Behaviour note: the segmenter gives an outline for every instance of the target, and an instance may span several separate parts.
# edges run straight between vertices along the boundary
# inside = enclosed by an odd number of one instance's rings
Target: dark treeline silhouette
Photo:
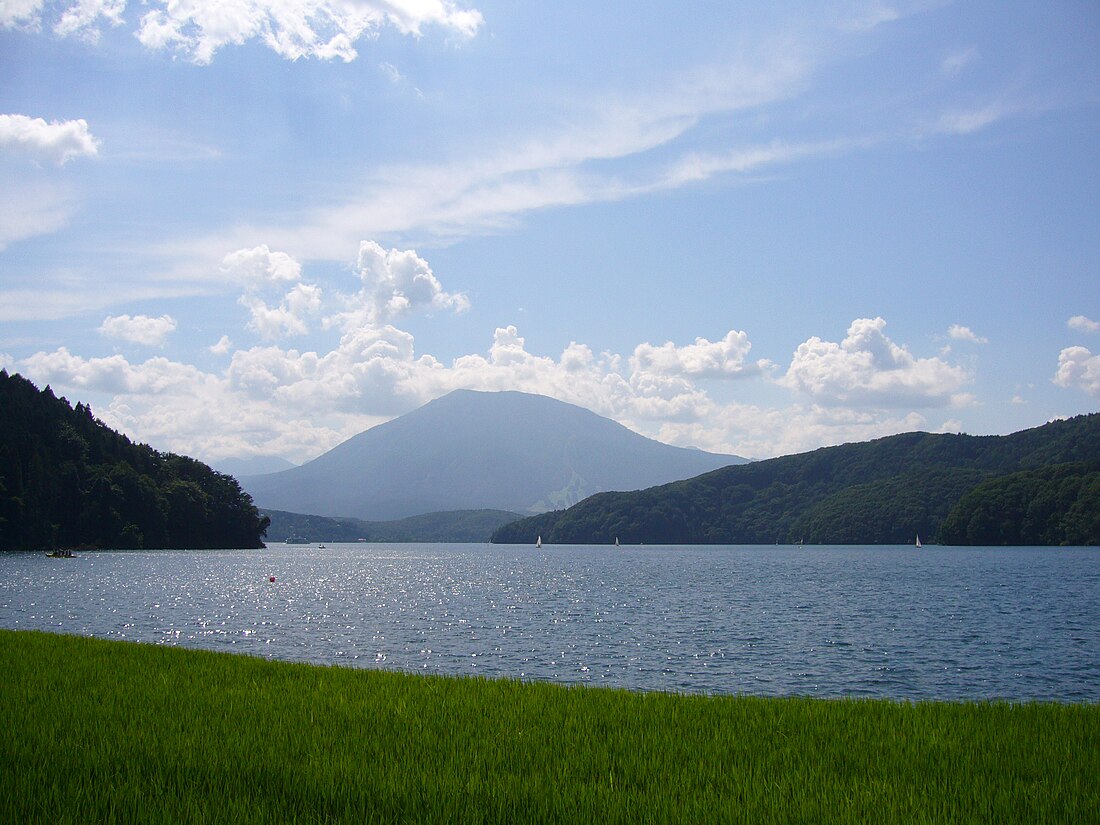
[[[26,378],[0,370],[0,549],[108,548],[260,548],[267,523],[233,477],[216,472],[197,460],[135,444],[94,417],[89,407],[79,402],[74,409],[65,398],[57,398],[48,386],[40,391]]]
[[[720,469],[688,480],[630,493],[599,493],[567,509],[532,517],[499,528],[491,540],[500,543],[534,543],[537,537],[556,543],[643,543],[730,544],[812,543],[911,544],[918,533],[925,542],[979,545],[1100,545],[1100,413],[1059,421],[1003,437],[911,433]]]

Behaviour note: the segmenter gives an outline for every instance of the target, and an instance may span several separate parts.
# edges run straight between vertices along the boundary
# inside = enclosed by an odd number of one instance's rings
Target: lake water
[[[1100,701],[1100,551],[1094,548],[730,547],[544,547],[426,544],[354,544],[223,551],[91,552],[69,561],[30,553],[0,554],[0,628],[43,630],[237,652],[277,659],[432,673],[496,676],[652,690],[738,694],[879,697],[898,699],[978,699]]]

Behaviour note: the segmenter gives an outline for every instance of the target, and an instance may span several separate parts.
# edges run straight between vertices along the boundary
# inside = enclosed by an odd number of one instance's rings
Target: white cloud
[[[76,35],[95,43],[99,37],[98,23],[102,19],[111,26],[116,27],[123,24],[123,15],[126,5],[126,0],[78,0],[68,6],[54,25],[54,32],[60,36]]]
[[[362,325],[376,325],[404,315],[414,310],[451,309],[458,313],[469,309],[469,300],[464,294],[446,292],[426,261],[413,250],[384,249],[375,241],[361,241],[356,269],[364,287],[353,296],[346,299],[346,310],[326,320],[329,325],[338,324],[347,329]]]
[[[745,363],[751,346],[746,332],[731,330],[721,341],[712,342],[699,336],[693,344],[677,347],[673,342],[667,342],[659,347],[646,343],[638,345],[635,349],[631,361],[634,372],[670,376],[686,376],[694,378],[730,378],[759,374],[762,364]]]
[[[916,358],[908,349],[893,342],[883,333],[885,322],[882,318],[854,320],[846,337],[840,344],[812,337],[797,348],[787,373],[778,383],[808,395],[818,403],[830,405],[870,405],[882,407],[916,406],[928,407],[965,403],[969,398],[958,391],[971,380],[969,373],[961,367],[949,364],[940,358]]]
[[[979,131],[1003,119],[1012,113],[1002,102],[995,102],[979,108],[953,111],[943,113],[939,119],[935,131],[941,134],[952,135],[968,135]]]
[[[293,258],[285,252],[273,252],[265,244],[249,249],[241,249],[226,255],[222,260],[221,269],[224,273],[251,289],[259,289],[271,285],[298,281],[301,275],[301,265]]]
[[[75,209],[74,199],[64,188],[41,182],[17,181],[12,176],[5,186],[0,186],[0,252],[12,244],[25,239],[55,232],[67,224]],[[0,320],[5,318],[4,310],[25,312],[28,307],[39,307],[37,303],[13,303],[9,301],[0,302]]]
[[[1092,320],[1082,315],[1076,315],[1067,320],[1067,326],[1072,329],[1089,333],[1094,333],[1100,331],[1100,322]]]
[[[943,76],[948,77],[954,77],[961,73],[965,68],[977,62],[980,58],[978,50],[973,47],[968,47],[951,53],[944,57],[940,65],[940,71]]]
[[[953,324],[948,330],[948,336],[952,339],[966,341],[979,344],[988,344],[988,338],[976,335],[969,327],[957,324]]]
[[[224,256],[220,270],[235,281],[243,285],[246,291],[239,299],[239,303],[250,310],[250,318],[247,327],[265,340],[273,340],[284,336],[303,335],[308,333],[307,317],[319,313],[322,306],[322,291],[318,285],[300,283],[302,268],[299,262],[285,252],[273,251],[266,244],[239,250]],[[272,306],[262,297],[261,293],[288,283],[296,283],[283,297],[277,306]]]
[[[98,152],[98,141],[89,131],[87,122],[82,119],[63,121],[48,121],[19,114],[1,114],[0,119],[0,152],[24,155],[37,162],[42,161],[62,165],[74,157],[94,157]]]
[[[383,27],[391,27],[405,35],[419,37],[426,26],[435,26],[462,40],[475,37],[485,22],[479,10],[460,7],[454,0],[182,0],[143,0],[141,7],[152,7],[141,16],[136,36],[150,50],[170,49],[198,64],[209,64],[220,48],[257,39],[281,56],[293,60],[305,57],[350,61],[358,57],[353,43],[363,38],[375,38]],[[113,27],[124,25],[125,0],[63,0],[54,3],[41,0],[3,0],[0,4],[0,27],[38,30],[47,22],[58,36],[77,36],[93,42],[99,38],[101,22]]]
[[[686,422],[673,421],[663,423],[654,434],[659,440],[674,444],[757,459],[804,452],[821,447],[868,440],[899,433],[930,429],[927,419],[915,412],[893,415],[830,406],[794,404],[783,407],[765,407],[747,404],[730,403],[722,405],[712,405],[705,415]]]
[[[102,335],[148,346],[162,346],[168,335],[177,328],[177,322],[167,314],[156,318],[143,315],[132,316],[125,314],[118,316],[107,316],[98,330]]]
[[[233,344],[228,335],[222,335],[220,339],[214,344],[207,348],[212,354],[219,355],[227,355],[233,347]]]
[[[310,284],[297,284],[284,296],[279,306],[271,307],[255,294],[246,294],[238,300],[251,311],[251,318],[247,326],[266,340],[271,340],[286,336],[307,334],[309,330],[306,320],[306,316],[315,315],[321,310],[321,288]]]
[[[210,64],[219,48],[257,39],[284,58],[295,60],[304,57],[350,61],[358,57],[354,43],[362,38],[374,38],[382,27],[391,26],[403,34],[419,36],[424,26],[437,26],[461,38],[474,38],[484,22],[477,9],[460,9],[453,0],[194,0],[186,3],[162,2],[142,16],[137,38],[149,49],[172,49],[198,64]]]
[[[378,65],[381,70],[392,83],[399,84],[405,80],[404,76],[397,67],[390,63],[386,62],[383,62]]]
[[[1089,349],[1079,346],[1064,348],[1059,355],[1058,368],[1053,380],[1056,385],[1067,388],[1075,388],[1080,389],[1091,395],[1100,395],[1100,355],[1093,355]]]
[[[0,28],[15,28],[20,27],[37,28],[38,20],[44,0],[1,0],[0,5]]]
[[[795,404],[774,408],[717,402],[694,382],[736,370],[750,347],[746,335],[735,331],[718,343],[702,339],[683,347],[642,343],[633,351],[647,354],[642,359],[592,351],[587,345],[572,341],[557,358],[530,352],[515,325],[497,328],[487,352],[462,355],[448,364],[416,351],[412,335],[389,324],[346,329],[332,351],[313,352],[268,345],[234,351],[225,373],[204,373],[191,366],[159,358],[133,364],[121,355],[85,359],[62,348],[51,353],[41,352],[12,365],[27,376],[60,389],[106,393],[113,397],[107,411],[96,410],[108,423],[154,445],[212,459],[243,454],[278,454],[301,463],[370,426],[405,412],[454,389],[517,390],[547,395],[594,410],[646,435],[677,444],[761,458],[929,426],[917,412],[845,407],[834,403]],[[212,349],[227,355],[232,345],[225,336]],[[927,393],[918,397],[917,404],[927,406]]]
[[[88,359],[74,355],[64,346],[52,353],[40,352],[20,361],[20,369],[30,377],[51,384],[113,394],[132,394],[155,395],[167,392],[186,394],[189,387],[204,381],[206,377],[197,368],[158,357],[150,359],[139,365],[133,365],[120,355]]]

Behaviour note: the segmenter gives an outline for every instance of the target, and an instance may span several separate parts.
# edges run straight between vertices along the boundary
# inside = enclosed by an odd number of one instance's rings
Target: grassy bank
[[[955,704],[677,696],[462,678],[425,677],[269,662],[253,658],[36,633],[0,631],[0,822],[586,822],[818,821],[827,822],[1096,822],[1100,805],[1100,706]]]

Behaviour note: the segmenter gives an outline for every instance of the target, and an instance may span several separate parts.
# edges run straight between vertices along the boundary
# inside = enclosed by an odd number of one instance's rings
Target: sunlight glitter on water
[[[0,555],[0,625],[242,652],[271,658],[425,672],[467,674],[611,685],[634,689],[772,695],[878,696],[896,698],[1100,700],[1100,638],[1093,621],[1100,612],[1100,551],[1078,548],[927,548],[918,555],[908,548],[643,547],[615,553],[603,547],[524,548],[474,545],[377,545],[281,546],[258,551],[90,552],[63,567],[39,554]]]

